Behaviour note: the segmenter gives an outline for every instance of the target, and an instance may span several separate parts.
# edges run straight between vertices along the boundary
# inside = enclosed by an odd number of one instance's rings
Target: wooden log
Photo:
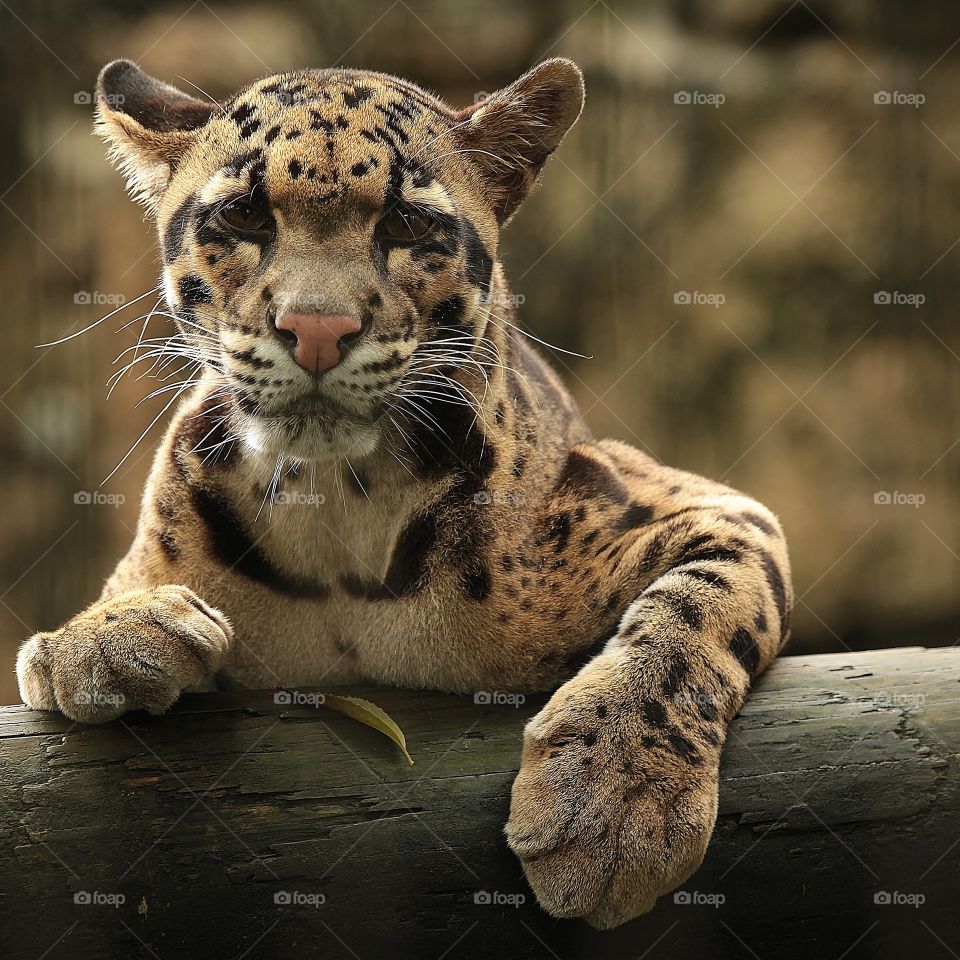
[[[960,955],[960,919],[956,905],[959,849],[960,649],[904,649],[781,659],[763,679],[733,728],[725,754],[718,825],[706,863],[676,897],[664,897],[653,912],[612,932],[598,933],[580,921],[551,919],[539,910],[502,835],[524,724],[543,699],[516,706],[398,690],[366,691],[404,727],[416,764],[410,768],[388,739],[346,718],[306,704],[278,704],[272,691],[189,695],[166,716],[132,715],[103,727],[83,727],[57,715],[14,706],[0,709],[0,943],[8,958],[205,957],[462,958],[785,958],[944,957]]]

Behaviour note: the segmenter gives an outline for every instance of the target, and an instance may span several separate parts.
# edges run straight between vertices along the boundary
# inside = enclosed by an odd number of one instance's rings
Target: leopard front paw
[[[134,708],[162,714],[185,689],[208,686],[232,639],[232,629],[227,619],[184,586],[167,586],[125,593],[94,604],[55,633],[39,633],[23,644],[17,658],[17,674],[22,702],[35,709],[58,710],[72,719],[89,723],[104,722]]]
[[[575,704],[551,710],[551,703],[527,726],[521,767],[513,787],[507,837],[542,908],[556,917],[583,917],[596,928],[609,929],[650,910],[658,897],[678,887],[702,862],[716,819],[718,787],[719,749],[705,748],[671,724],[656,730],[642,713],[611,715],[603,698],[590,698],[590,707],[580,697]]]

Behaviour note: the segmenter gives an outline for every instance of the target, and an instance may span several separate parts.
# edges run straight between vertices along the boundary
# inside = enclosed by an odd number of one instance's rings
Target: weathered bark
[[[960,650],[912,649],[782,659],[761,682],[733,729],[725,755],[720,816],[707,863],[683,887],[694,901],[724,896],[723,904],[661,902],[653,913],[610,933],[596,933],[579,921],[556,921],[540,913],[502,836],[524,723],[542,701],[510,706],[475,705],[470,699],[390,690],[367,692],[403,726],[417,764],[410,769],[388,739],[322,708],[276,705],[271,691],[188,696],[162,719],[136,715],[96,729],[16,706],[0,709],[0,945],[6,958],[67,957],[284,957],[542,958],[733,957],[785,958],[944,957],[960,951],[957,893],[959,847]],[[77,892],[126,897],[121,905],[74,903]],[[874,902],[880,893],[925,897],[923,905]],[[281,890],[297,901],[323,894],[323,905],[274,903]],[[476,903],[478,891],[488,891],[500,904]],[[520,907],[503,899],[524,894]]]

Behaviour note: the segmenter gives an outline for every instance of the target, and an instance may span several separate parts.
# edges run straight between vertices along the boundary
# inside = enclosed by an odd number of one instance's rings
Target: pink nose
[[[341,359],[339,341],[346,336],[358,333],[362,327],[360,321],[350,316],[329,316],[314,314],[287,313],[276,320],[276,328],[296,337],[296,343],[293,355],[296,363],[311,373],[319,373],[335,366]]]

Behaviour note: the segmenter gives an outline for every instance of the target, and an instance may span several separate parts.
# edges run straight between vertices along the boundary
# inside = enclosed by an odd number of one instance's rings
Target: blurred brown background
[[[19,641],[38,629],[52,627],[93,599],[132,535],[142,485],[159,426],[108,485],[100,483],[163,405],[132,405],[157,382],[126,380],[107,403],[104,386],[114,356],[134,340],[136,328],[112,332],[154,303],[133,304],[82,338],[44,352],[33,345],[73,332],[152,287],[159,272],[151,231],[91,135],[90,93],[100,64],[128,55],[159,77],[221,97],[259,75],[292,67],[342,64],[398,72],[460,104],[509,81],[543,57],[563,53],[583,65],[588,83],[588,109],[506,237],[505,258],[527,329],[555,344],[593,356],[589,361],[553,353],[596,431],[637,443],[660,458],[725,480],[762,498],[782,516],[792,545],[798,593],[793,652],[919,643],[952,644],[960,637],[960,428],[960,337],[956,321],[960,218],[960,7],[856,0],[788,3],[759,0],[545,3],[532,0],[250,3],[9,1],[0,4],[0,280],[3,292],[0,504],[0,700],[18,700],[11,664]],[[124,496],[120,505],[76,503],[79,492]]]

